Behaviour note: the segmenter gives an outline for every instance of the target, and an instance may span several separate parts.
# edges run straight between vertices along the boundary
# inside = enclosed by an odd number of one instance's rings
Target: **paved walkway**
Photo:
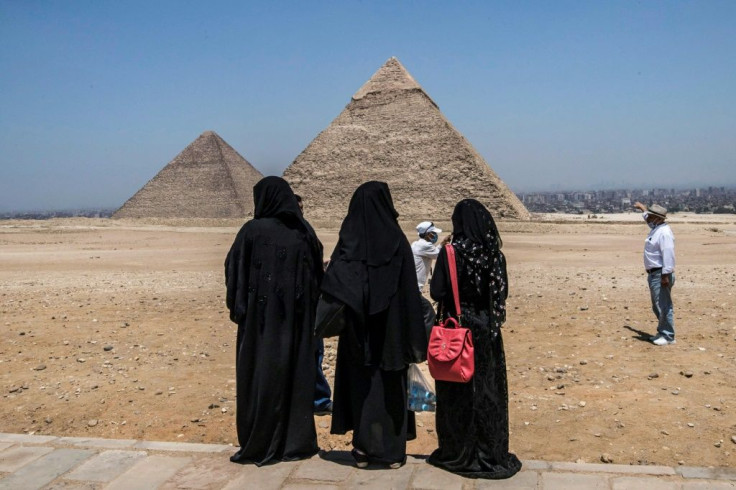
[[[627,490],[683,490],[736,488],[736,468],[716,468],[587,464],[535,461],[523,461],[523,470],[510,480],[495,481],[465,479],[430,466],[421,458],[409,457],[406,465],[396,470],[370,466],[363,470],[355,469],[348,451],[331,451],[304,461],[281,463],[259,468],[253,465],[237,465],[228,460],[234,448],[222,445],[8,434],[0,433],[0,490],[51,489],[125,489],[239,489],[246,488],[269,489],[342,489],[355,487],[381,489],[433,489],[450,490],[491,489],[590,490],[594,489]]]

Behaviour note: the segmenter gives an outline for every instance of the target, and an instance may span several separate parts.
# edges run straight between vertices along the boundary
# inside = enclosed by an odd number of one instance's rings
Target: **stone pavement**
[[[79,490],[114,489],[239,489],[243,488],[299,490],[304,489],[341,489],[357,487],[372,489],[433,489],[452,490],[489,489],[590,490],[594,489],[621,490],[683,490],[736,488],[736,468],[717,468],[588,464],[535,461],[523,461],[523,470],[509,480],[495,481],[466,479],[430,466],[420,457],[409,457],[406,465],[396,470],[375,466],[363,470],[355,469],[349,451],[330,451],[303,461],[282,463],[261,467],[231,463],[228,458],[234,451],[234,447],[221,445],[10,434],[0,433],[0,490],[51,489]]]

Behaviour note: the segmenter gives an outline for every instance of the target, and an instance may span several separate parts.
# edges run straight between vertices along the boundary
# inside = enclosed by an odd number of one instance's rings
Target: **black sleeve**
[[[447,253],[444,246],[437,257],[433,275],[430,284],[430,296],[436,301],[441,301],[451,294],[451,286],[447,264]]]
[[[245,315],[245,311],[247,304],[247,291],[249,276],[250,257],[252,250],[252,241],[243,228],[238,234],[226,258],[225,264],[226,294],[226,304],[230,312],[230,320],[237,324]]]

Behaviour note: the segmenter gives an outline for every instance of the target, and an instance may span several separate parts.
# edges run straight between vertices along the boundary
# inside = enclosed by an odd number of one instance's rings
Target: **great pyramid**
[[[252,188],[264,176],[213,131],[205,131],[181,152],[122,206],[113,214],[113,218],[138,218],[149,217],[172,218],[241,218],[253,210]]]
[[[472,146],[445,118],[436,104],[406,70],[397,59],[392,57],[354,94],[351,101],[332,123],[314,139],[284,172],[284,177],[307,202],[309,219],[340,221],[346,213],[350,197],[359,184],[369,180],[380,180],[388,183],[401,220],[449,220],[456,203],[463,198],[474,198],[485,204],[496,218],[530,219],[530,213]]]

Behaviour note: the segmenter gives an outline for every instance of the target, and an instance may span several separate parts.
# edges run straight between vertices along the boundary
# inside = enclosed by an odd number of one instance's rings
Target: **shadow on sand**
[[[318,454],[321,459],[345,466],[355,466],[355,462],[350,452],[351,451],[335,450],[326,451],[321,450]],[[386,469],[386,464],[370,463],[366,470]],[[428,455],[411,454],[406,454],[417,459],[427,460]]]
[[[625,328],[633,332],[638,335],[633,336],[635,339],[649,343],[651,342],[652,336],[652,335],[648,333],[634,328],[628,325],[624,325],[624,329]]]

